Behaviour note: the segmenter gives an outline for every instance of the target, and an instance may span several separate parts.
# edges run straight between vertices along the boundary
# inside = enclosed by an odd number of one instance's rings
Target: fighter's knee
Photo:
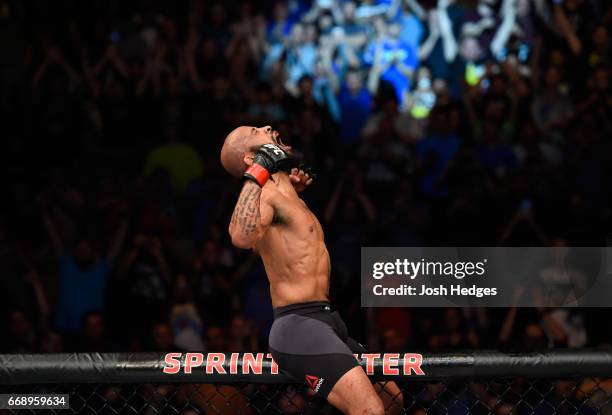
[[[403,406],[404,401],[402,392],[398,386],[395,382],[380,382],[375,385],[379,397],[380,397],[385,407],[385,411],[386,415],[397,415],[402,412]]]
[[[385,403],[386,408],[385,410],[385,414],[388,415],[398,415],[402,412],[404,404],[403,396],[401,392],[397,395],[395,395],[390,403]]]
[[[392,398],[391,396],[392,403],[394,406],[398,406],[402,409],[404,401],[403,394],[400,390],[397,394],[393,394]]]

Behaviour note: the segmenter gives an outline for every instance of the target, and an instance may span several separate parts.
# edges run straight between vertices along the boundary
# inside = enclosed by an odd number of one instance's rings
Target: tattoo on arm
[[[255,233],[260,223],[260,202],[261,188],[256,184],[248,181],[247,184],[243,187],[233,213],[230,224],[231,227],[239,230],[246,237],[252,237]]]

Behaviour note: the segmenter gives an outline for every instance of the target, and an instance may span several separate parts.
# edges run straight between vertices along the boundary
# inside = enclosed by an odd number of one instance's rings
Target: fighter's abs
[[[274,306],[297,302],[321,300],[327,299],[329,286],[329,256],[325,247],[321,225],[313,214],[304,206],[295,206],[289,219],[284,214],[278,224],[272,224],[258,245],[258,251],[262,258],[270,284],[272,299]]]

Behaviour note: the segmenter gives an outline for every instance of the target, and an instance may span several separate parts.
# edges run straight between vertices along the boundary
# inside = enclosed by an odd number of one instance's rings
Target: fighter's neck
[[[286,190],[291,188],[292,190],[293,186],[288,173],[283,171],[279,171],[281,172],[274,173],[271,177],[272,184],[277,187],[280,191]]]
[[[283,171],[279,171],[271,175],[271,180],[275,183],[279,185],[290,184],[290,181],[288,173]]]

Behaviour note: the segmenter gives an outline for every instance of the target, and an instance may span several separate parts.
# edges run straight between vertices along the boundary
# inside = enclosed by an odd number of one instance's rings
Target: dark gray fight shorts
[[[365,351],[364,347],[356,341],[348,337],[347,328],[338,313],[331,310],[329,302],[307,302],[294,304],[274,309],[274,320],[269,337],[269,345],[272,356],[280,368],[296,378],[304,381],[320,396],[326,398],[338,380],[351,369],[359,365],[353,353],[361,353]]]

